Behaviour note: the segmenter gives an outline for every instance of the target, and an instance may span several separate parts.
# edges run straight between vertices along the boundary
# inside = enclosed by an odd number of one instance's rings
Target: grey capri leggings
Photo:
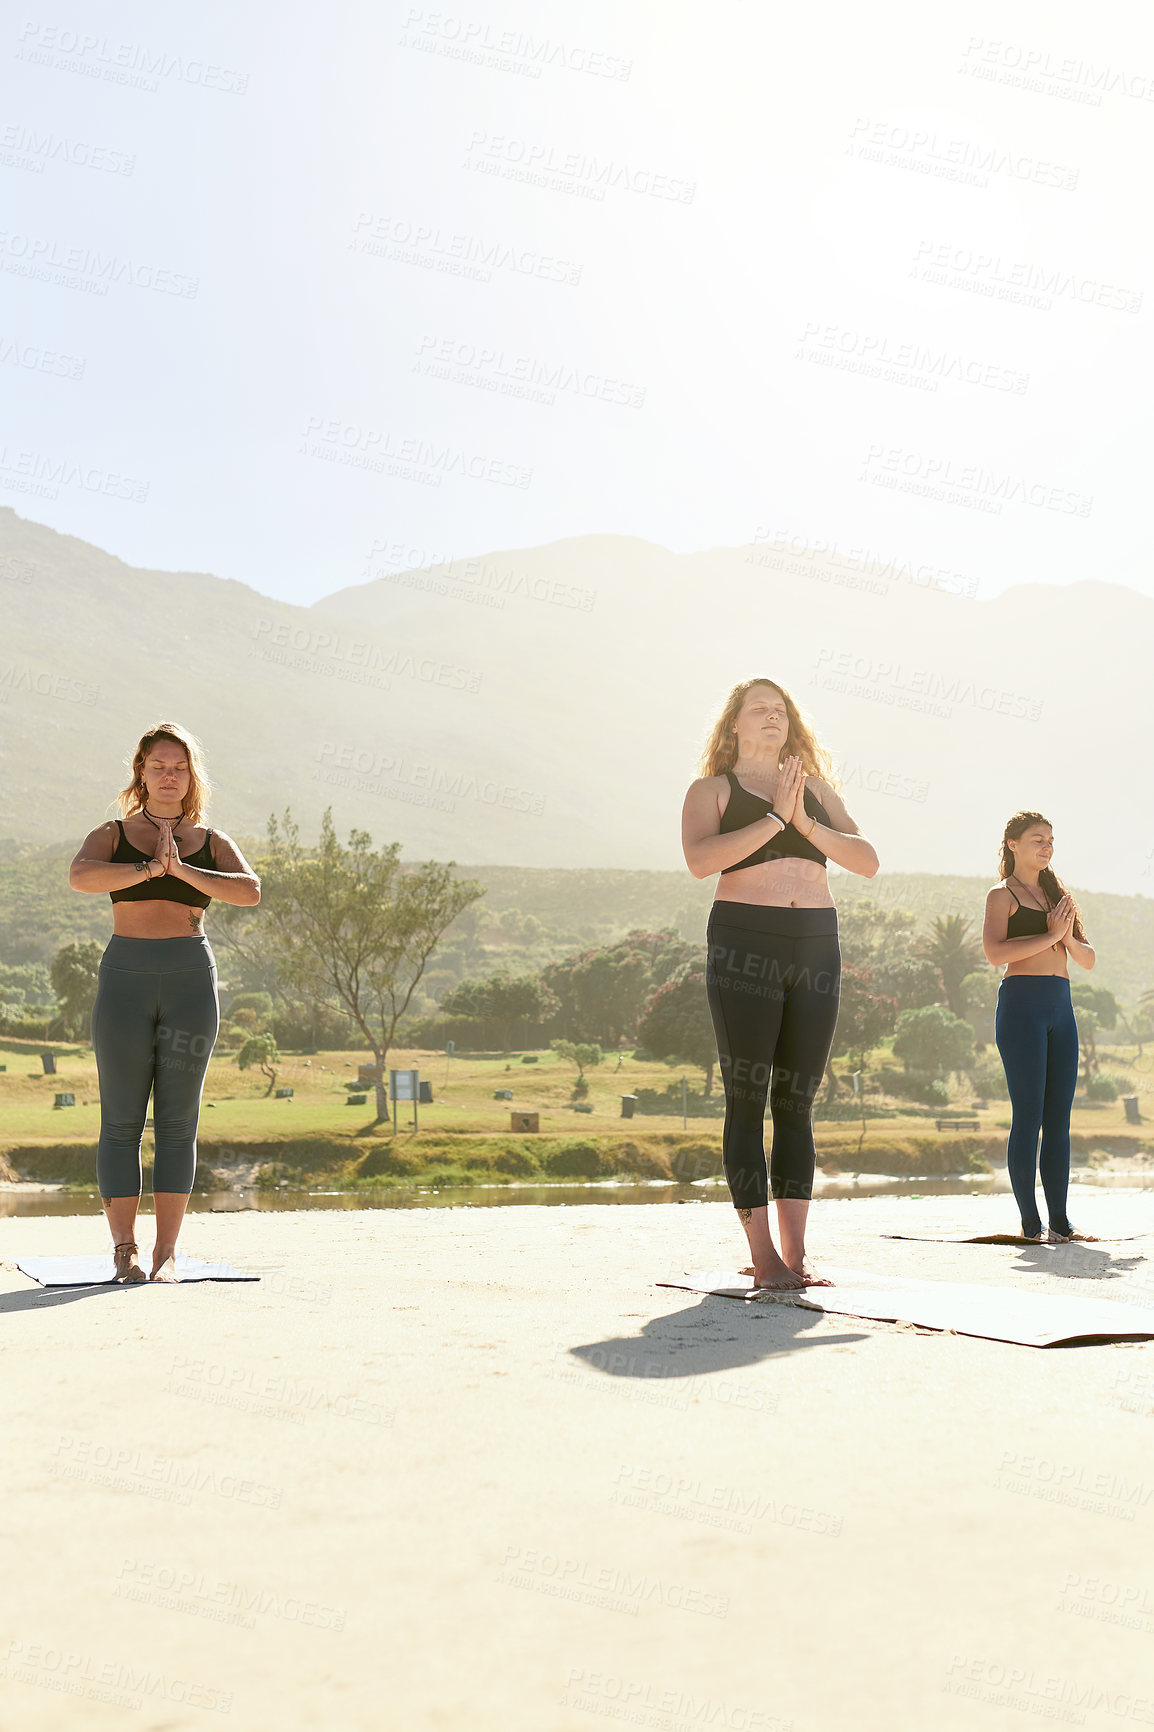
[[[142,1188],[141,1142],[150,1094],[153,1098],[155,1149],[153,1192],[191,1192],[196,1168],[196,1137],[203,1083],[219,1026],[216,965],[208,940],[203,936],[155,939],[112,936],[102,958],[92,1018],[92,1036],[99,1078],[101,1123],[97,1160],[98,1187],[102,1197],[140,1196]]]

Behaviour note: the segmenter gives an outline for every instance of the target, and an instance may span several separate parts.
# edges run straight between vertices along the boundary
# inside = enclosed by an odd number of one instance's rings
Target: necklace
[[[1029,904],[1039,911],[1050,913],[1050,906],[1047,901],[1047,905],[1043,908],[1037,903]],[[1028,888],[1033,889],[1033,887],[1026,886],[1021,880],[1016,880],[1022,888]],[[1011,875],[1011,878],[1016,879],[1016,875]]]
[[[184,821],[185,815],[183,809],[178,817],[163,819],[162,822],[170,823],[174,826],[174,830],[179,828],[180,823]],[[160,825],[156,819],[147,811],[146,807],[142,805],[140,809],[141,814],[159,831]]]

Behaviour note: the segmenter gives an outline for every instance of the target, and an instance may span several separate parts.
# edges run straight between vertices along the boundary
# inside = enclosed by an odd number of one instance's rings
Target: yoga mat
[[[822,1268],[835,1283],[834,1287],[779,1291],[759,1288],[754,1303],[773,1302],[874,1320],[912,1323],[939,1330],[1040,1347],[1081,1340],[1154,1337],[1154,1309],[1107,1300],[1030,1292],[1007,1286],[986,1286],[882,1276],[857,1270]],[[660,1281],[657,1285],[749,1301],[753,1293],[752,1279],[730,1271],[687,1271],[681,1280]]]
[[[1032,1246],[1037,1249],[1038,1241],[1030,1241],[1019,1235],[1001,1233],[956,1237],[949,1235],[916,1235],[897,1233],[881,1234],[882,1238],[928,1243]],[[1045,1240],[1039,1242],[1050,1249],[1061,1249],[1063,1245],[1093,1243],[1105,1245],[1128,1242],[1151,1237],[1151,1234],[1139,1234],[1119,1235],[1103,1233],[1093,1241],[1064,1241],[1054,1245]]]
[[[54,1257],[27,1257],[16,1260],[17,1269],[44,1287],[68,1287],[112,1284],[116,1281],[113,1255],[109,1252],[92,1256]],[[188,1257],[178,1250],[175,1255],[176,1272],[181,1282],[210,1281],[257,1281],[261,1277],[242,1273],[226,1262],[206,1262]],[[128,1286],[162,1286],[160,1282],[124,1283]]]

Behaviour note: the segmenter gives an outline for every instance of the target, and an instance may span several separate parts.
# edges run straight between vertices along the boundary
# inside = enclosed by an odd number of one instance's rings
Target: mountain
[[[1142,761],[1153,730],[1148,665],[1154,601],[1123,586],[1091,579],[1063,587],[1028,582],[986,600],[956,573],[781,541],[681,555],[631,537],[589,536],[414,569],[385,547],[360,584],[299,608],[211,574],[143,570],[0,509],[0,582],[6,625],[0,659],[0,839],[27,844],[78,837],[108,812],[135,738],[161,716],[181,720],[203,739],[217,792],[213,816],[235,835],[261,834],[268,812],[290,806],[307,836],[330,803],[338,825],[401,841],[405,857],[526,866],[681,871],[680,808],[710,726],[731,684],[762,672],[783,682],[812,716],[844,779],[848,808],[891,872],[967,875],[992,883],[1002,823],[1021,806],[1042,810],[1055,825],[1057,868],[1070,884],[1129,896],[1149,889],[1154,837],[1142,817]]]

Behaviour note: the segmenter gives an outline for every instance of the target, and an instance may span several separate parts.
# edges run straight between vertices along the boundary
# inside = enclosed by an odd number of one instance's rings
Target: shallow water
[[[394,1209],[398,1208],[536,1206],[727,1202],[729,1194],[723,1182],[676,1183],[658,1180],[645,1182],[611,1180],[569,1185],[514,1184],[449,1187],[392,1187],[362,1193],[311,1191],[297,1189],[245,1190],[193,1194],[189,1213],[212,1212]],[[833,1180],[817,1174],[814,1200],[881,1196],[904,1197],[1010,1194],[1005,1172],[951,1178],[863,1175],[855,1181],[841,1176]],[[98,1195],[10,1185],[0,1188],[0,1216],[73,1216],[100,1212]],[[1154,1172],[1092,1171],[1074,1168],[1075,1183],[1154,1191]],[[146,1193],[140,1213],[151,1213],[150,1200]]]

